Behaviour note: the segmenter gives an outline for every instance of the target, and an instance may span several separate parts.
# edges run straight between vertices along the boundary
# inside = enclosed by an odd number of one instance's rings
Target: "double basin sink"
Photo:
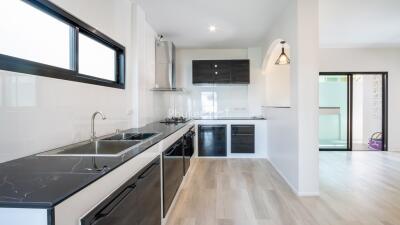
[[[120,133],[112,136],[106,137],[98,140],[92,141],[88,141],[75,144],[67,146],[46,152],[39,154],[41,156],[118,156],[123,154],[128,151],[132,148],[151,139],[155,137],[159,134],[157,133]]]

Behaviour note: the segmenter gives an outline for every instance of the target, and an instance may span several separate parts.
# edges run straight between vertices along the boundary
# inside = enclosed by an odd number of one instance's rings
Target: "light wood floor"
[[[296,197],[267,160],[255,159],[197,159],[177,201],[176,207],[172,209],[167,225],[400,225],[400,154],[383,152],[320,152],[320,183],[321,193],[320,197]]]

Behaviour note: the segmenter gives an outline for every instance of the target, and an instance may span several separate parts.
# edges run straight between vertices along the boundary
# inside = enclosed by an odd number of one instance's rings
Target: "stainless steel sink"
[[[53,150],[39,154],[41,156],[117,156],[121,155],[132,148],[133,146],[138,145],[142,141],[134,140],[115,141],[113,140],[96,140],[98,141],[80,143],[73,145],[68,146]]]
[[[138,140],[142,141],[156,136],[158,134],[156,133],[121,133],[110,137],[102,139],[103,140]]]

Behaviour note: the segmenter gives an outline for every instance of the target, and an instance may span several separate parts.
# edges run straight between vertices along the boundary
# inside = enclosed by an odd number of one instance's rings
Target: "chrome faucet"
[[[102,118],[102,120],[105,120],[106,118],[102,112],[98,111],[94,112],[96,113],[93,113],[91,120],[91,137],[90,139],[92,142],[96,140],[95,128],[94,127],[94,121],[98,113],[99,114],[100,114]]]

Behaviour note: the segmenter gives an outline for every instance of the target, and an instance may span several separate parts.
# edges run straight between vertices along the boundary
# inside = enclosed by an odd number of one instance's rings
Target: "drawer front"
[[[253,125],[232,125],[231,128],[231,132],[232,134],[247,135],[254,135],[255,130],[255,126]]]
[[[231,128],[231,153],[255,153],[255,126],[253,125],[232,125]]]
[[[255,147],[254,140],[254,136],[249,136],[245,137],[241,136],[239,137],[233,138],[231,145],[231,153],[255,153]]]

